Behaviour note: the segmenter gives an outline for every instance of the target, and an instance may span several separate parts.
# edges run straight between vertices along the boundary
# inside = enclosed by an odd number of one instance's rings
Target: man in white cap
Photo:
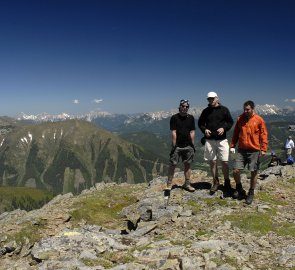
[[[229,145],[228,141],[226,137],[226,132],[230,130],[233,125],[233,120],[228,108],[220,104],[218,96],[216,92],[209,92],[207,95],[208,107],[203,110],[198,121],[198,125],[202,132],[204,133],[206,140],[205,144],[204,159],[210,161],[210,166],[211,172],[213,179],[213,183],[210,190],[211,195],[217,191],[219,187],[219,180],[218,173],[217,160],[220,160],[222,163],[222,170],[224,177],[224,191],[226,195],[230,196],[232,191],[229,176],[229,168],[228,164],[229,156]]]
[[[294,147],[294,141],[292,140],[292,136],[288,136],[288,137],[285,144],[286,155],[286,159],[287,158],[292,155],[292,150]]]

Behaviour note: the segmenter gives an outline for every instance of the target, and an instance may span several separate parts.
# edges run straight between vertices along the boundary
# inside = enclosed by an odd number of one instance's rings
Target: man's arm
[[[170,153],[170,156],[171,158],[174,153],[177,147],[176,142],[177,135],[176,134],[176,130],[172,130],[171,133],[171,141],[172,145]]]
[[[176,138],[177,140],[176,130],[172,130],[171,133],[171,138],[173,148],[175,145],[176,147]]]
[[[260,133],[261,149],[261,154],[264,155],[265,155],[266,152],[268,148],[268,133],[266,125],[264,121],[262,120],[261,124]]]
[[[239,128],[238,121],[240,120],[237,120],[237,122],[235,126],[232,139],[230,144],[230,148],[235,148],[236,145],[238,141],[239,135]]]
[[[190,132],[190,136],[192,144],[194,145],[195,139],[195,130],[191,130]]]

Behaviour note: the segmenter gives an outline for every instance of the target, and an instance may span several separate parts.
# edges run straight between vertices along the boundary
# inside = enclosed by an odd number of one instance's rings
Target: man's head
[[[289,137],[287,138],[291,140],[292,138],[292,136],[287,136]]]
[[[218,96],[216,92],[209,92],[207,95],[207,100],[209,104],[211,107],[215,107],[219,105],[219,101]]]
[[[246,101],[244,104],[244,113],[247,118],[250,118],[254,113],[254,111],[255,105],[253,101],[249,100],[250,101]]]
[[[179,108],[179,112],[182,114],[186,114],[189,108],[189,101],[187,99],[183,99],[181,100],[180,101]]]

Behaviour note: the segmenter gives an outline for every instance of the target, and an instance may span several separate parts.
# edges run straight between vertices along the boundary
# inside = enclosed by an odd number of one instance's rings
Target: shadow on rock
[[[205,189],[209,190],[211,187],[211,183],[205,182],[199,182],[191,184],[195,189],[201,190]]]

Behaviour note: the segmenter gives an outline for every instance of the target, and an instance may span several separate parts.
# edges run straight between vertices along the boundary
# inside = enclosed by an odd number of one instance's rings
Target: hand
[[[221,128],[217,129],[218,136],[219,135],[223,135],[224,133],[224,128]]]
[[[230,148],[230,152],[231,154],[235,154],[235,148]]]
[[[261,156],[265,156],[266,152],[265,151],[261,151],[260,154]]]
[[[206,137],[210,137],[211,135],[211,131],[208,129],[206,129],[204,133]]]

